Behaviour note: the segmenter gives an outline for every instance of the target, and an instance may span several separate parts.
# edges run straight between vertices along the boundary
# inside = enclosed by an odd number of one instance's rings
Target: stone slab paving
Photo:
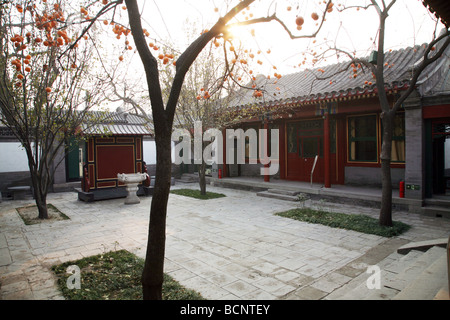
[[[207,186],[210,191],[225,193],[228,197],[203,201],[176,195],[170,195],[168,210],[165,272],[171,275],[185,286],[198,291],[207,299],[310,299],[315,300],[324,298],[356,277],[368,263],[380,261],[386,254],[378,260],[370,254],[391,240],[382,237],[306,223],[275,216],[274,213],[294,208],[297,204],[293,202],[257,197],[255,193]],[[141,204],[125,205],[123,199],[118,199],[88,203],[78,201],[76,192],[49,194],[48,200],[71,219],[27,226],[23,223],[15,208],[34,203],[33,200],[3,201],[0,206],[0,299],[64,299],[56,287],[56,280],[50,269],[52,265],[113,250],[126,249],[142,257],[145,253],[151,198],[141,198]],[[450,231],[450,220],[435,218],[400,212],[394,212],[394,219],[410,223],[414,227],[402,236],[389,253],[407,242],[448,237]],[[349,213],[361,213],[376,216],[378,210],[347,205],[307,201],[306,206],[318,206]],[[195,183],[184,186],[196,188]]]

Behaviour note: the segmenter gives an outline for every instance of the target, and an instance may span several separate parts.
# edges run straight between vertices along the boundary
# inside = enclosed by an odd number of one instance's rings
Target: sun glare
[[[234,28],[233,26],[228,28],[228,37],[234,41],[242,42],[245,40],[246,36],[246,32],[245,28],[235,26]]]

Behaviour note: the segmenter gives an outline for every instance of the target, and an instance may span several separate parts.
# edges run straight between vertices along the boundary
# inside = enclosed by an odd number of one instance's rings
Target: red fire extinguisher
[[[399,196],[400,198],[404,198],[405,194],[405,184],[403,180],[401,180],[399,184]]]
[[[220,180],[222,177],[222,169],[219,169],[218,172],[218,176]]]

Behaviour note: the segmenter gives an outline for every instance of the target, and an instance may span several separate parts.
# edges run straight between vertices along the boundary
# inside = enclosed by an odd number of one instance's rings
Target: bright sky
[[[296,72],[291,68],[303,60],[301,54],[306,50],[314,48],[317,52],[326,47],[325,43],[334,41],[338,34],[338,47],[352,51],[356,51],[358,56],[368,55],[375,47],[374,41],[377,35],[378,17],[373,7],[366,10],[351,9],[341,13],[335,10],[328,15],[322,31],[318,34],[315,45],[312,39],[291,40],[278,23],[263,24],[253,25],[244,32],[239,34],[246,46],[256,51],[260,49],[266,54],[267,49],[271,49],[271,55],[265,54],[268,61],[287,72]],[[184,48],[186,19],[192,22],[196,21],[201,29],[209,28],[216,22],[220,15],[227,11],[227,1],[199,0],[167,0],[163,1],[147,0],[143,8],[144,18],[152,27],[151,34],[156,35],[162,39],[172,39],[175,43],[180,44],[180,49]],[[436,25],[431,15],[420,0],[398,0],[392,8],[387,27],[386,49],[396,49],[407,46],[429,42]],[[261,0],[255,2],[249,11],[237,16],[241,21],[252,13],[254,18],[266,16],[276,10],[277,14],[291,29],[294,34],[299,35],[309,33],[316,28],[310,16],[312,12],[320,13],[326,5],[319,1],[267,1]],[[347,6],[364,3],[370,3],[370,1],[341,0],[335,1],[335,8],[340,4]],[[303,16],[306,20],[302,31],[296,31],[295,19],[297,15]],[[250,35],[250,29],[255,29],[255,38]],[[230,1],[231,5],[235,5],[238,1]],[[292,7],[291,11],[286,10],[288,6]],[[213,10],[217,7],[219,12]],[[297,7],[300,2],[302,7]]]
[[[370,0],[334,0],[334,11],[329,13],[321,31],[315,39],[304,39],[292,40],[281,26],[276,22],[256,24],[236,31],[237,39],[241,40],[245,47],[255,53],[260,49],[261,53],[257,58],[263,61],[263,65],[257,65],[254,61],[255,73],[273,74],[273,66],[277,66],[277,72],[284,74],[301,71],[298,66],[306,56],[311,61],[313,51],[320,53],[330,45],[353,52],[359,57],[368,56],[376,47],[378,24],[378,16],[373,6],[365,10],[353,8],[339,13],[337,8],[369,4]],[[149,42],[155,40],[160,47],[169,40],[182,52],[192,40],[191,24],[196,23],[198,32],[212,27],[217,20],[231,8],[237,4],[239,0],[166,0],[162,1],[148,0],[140,2],[143,15],[143,25],[150,33]],[[395,49],[426,43],[430,41],[436,28],[436,20],[423,5],[421,0],[397,0],[391,10],[387,21],[385,45],[386,50]],[[317,27],[311,17],[311,12],[317,12],[320,16],[324,9],[326,1],[257,0],[250,8],[237,16],[240,21],[253,18],[265,17],[276,12],[278,17],[283,20],[295,35],[311,34]],[[128,72],[134,79],[143,70],[138,56],[135,52],[131,58],[136,71]],[[297,31],[295,22],[296,16],[303,16],[305,21],[302,31]],[[336,62],[334,54],[319,66]],[[444,26],[439,23],[437,29],[438,33]],[[254,28],[254,36],[249,32]],[[233,41],[234,46],[238,45],[237,41]],[[266,52],[270,49],[270,55]]]

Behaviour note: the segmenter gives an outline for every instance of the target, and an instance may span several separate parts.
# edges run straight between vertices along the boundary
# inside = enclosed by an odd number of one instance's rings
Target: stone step
[[[399,292],[398,290],[384,286],[379,289],[375,289],[370,292],[367,296],[365,296],[363,300],[392,300]]]
[[[450,207],[437,206],[433,206],[427,205],[423,207],[422,208],[422,214],[427,216],[444,218],[449,219],[450,219]]]
[[[193,182],[197,182],[199,181],[199,177],[198,174],[183,174],[178,180],[182,182],[187,182],[185,183]]]
[[[367,271],[368,267],[374,265],[378,265],[382,271],[386,265],[405,256],[396,253],[396,249],[405,244],[407,240],[395,238],[391,238],[382,243],[378,246],[371,249],[362,256],[351,262],[336,272],[344,274],[353,278],[344,286],[337,289],[327,296],[325,299],[330,300],[342,300],[349,299],[353,300],[357,299],[359,300],[371,293],[372,290],[369,291],[366,284],[367,280],[371,275]]]
[[[367,287],[367,281],[371,275],[367,272],[363,272],[353,279],[338,291],[334,292],[326,298],[328,299],[339,300],[363,300],[373,291]]]
[[[375,265],[380,267],[381,275],[381,289],[368,289],[367,280],[374,274],[363,272],[353,279],[345,286],[337,290],[328,296],[327,299],[340,300],[378,300],[409,299],[406,297],[415,297],[429,300],[433,299],[437,292],[445,286],[447,281],[446,270],[446,262],[444,270],[437,269],[434,265],[443,257],[446,258],[446,248],[435,246],[424,252],[417,250],[411,249],[405,254],[394,252]],[[430,285],[425,285],[424,293],[420,293],[420,287],[425,281],[426,276],[430,279]],[[414,285],[417,279],[421,279],[419,284]],[[408,293],[411,290],[418,290],[419,292]],[[439,266],[443,267],[441,261]],[[406,293],[402,293],[405,289]]]
[[[420,255],[409,264],[405,265],[401,272],[385,280],[384,285],[386,287],[400,291],[404,289],[407,286],[413,281],[427,268],[435,261],[440,258],[442,254],[446,252],[445,248],[433,247],[427,251]]]
[[[268,189],[267,191],[271,193],[286,195],[292,196],[296,196],[301,192],[297,191],[288,190],[276,189]]]
[[[77,188],[81,188],[81,181],[78,181],[74,182],[70,182],[59,184],[54,184],[53,187],[53,191],[56,192],[65,192],[76,191]]]
[[[447,238],[440,238],[442,239],[438,239],[423,241],[415,242],[411,242],[407,244],[400,247],[397,251],[398,253],[403,254],[407,254],[409,251],[414,250],[426,251],[427,250],[434,246],[437,246],[445,248],[447,246],[448,240]]]
[[[422,208],[422,214],[429,216],[436,217],[450,218],[450,198],[446,197],[441,197],[437,196],[433,198],[428,198],[424,200],[424,205]]]
[[[297,201],[297,196],[288,195],[284,194],[273,193],[268,191],[262,191],[256,193],[257,196],[270,198],[275,199],[290,201]]]
[[[365,272],[361,274],[353,280],[356,283],[352,285],[352,289],[345,292],[341,292],[341,296],[337,299],[348,300],[391,300],[399,291],[394,289],[388,288],[384,286],[386,278],[401,271],[404,265],[406,265],[423,253],[414,251],[409,253],[408,255],[401,255],[395,252],[391,254],[383,260],[376,264],[380,269],[381,274],[380,289],[370,289],[367,284],[367,280],[374,274]],[[399,263],[401,267],[398,267]]]
[[[386,264],[383,268],[384,272],[389,272],[394,274],[398,274],[402,272],[406,267],[415,261],[423,255],[423,252],[416,250],[411,250],[406,254],[399,254],[397,259]]]
[[[434,206],[450,208],[450,197],[449,199],[445,198],[428,198],[424,200],[425,207],[426,206]]]
[[[439,258],[435,260],[412,281],[400,292],[392,300],[433,300],[442,288],[448,290],[447,273],[447,254],[445,249],[440,248],[441,250],[441,254]]]
[[[450,300],[450,296],[449,291],[444,288],[441,288],[434,298],[433,300]]]

